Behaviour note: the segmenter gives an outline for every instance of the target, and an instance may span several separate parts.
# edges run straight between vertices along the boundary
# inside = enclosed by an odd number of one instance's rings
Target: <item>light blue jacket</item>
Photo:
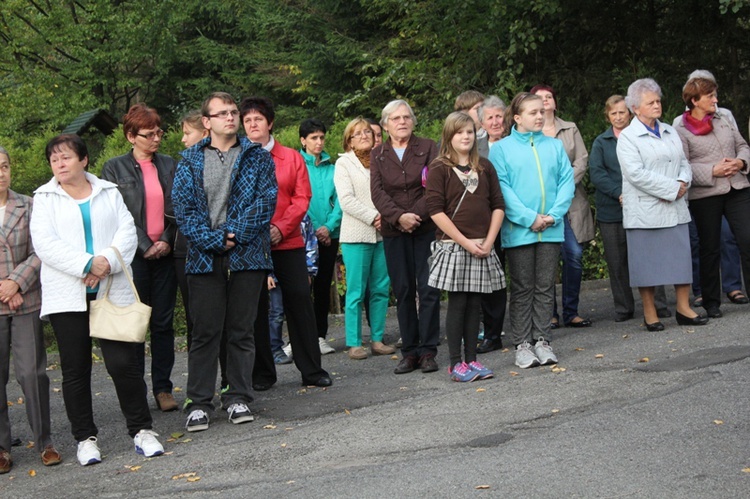
[[[335,165],[330,161],[330,156],[323,150],[320,163],[316,165],[314,156],[306,153],[303,149],[299,151],[306,164],[312,191],[312,196],[307,213],[311,219],[314,231],[323,226],[328,229],[331,238],[335,239],[339,238],[341,223],[343,214],[338,199],[334,184]]]
[[[674,227],[679,224],[688,223],[691,219],[685,196],[676,199],[680,187],[679,180],[687,183],[689,188],[692,178],[691,168],[685,157],[680,137],[674,128],[657,120],[661,138],[651,133],[639,119],[635,118],[620,134],[617,145],[617,154],[621,167],[623,179],[622,195],[623,199],[623,228],[628,229],[646,229]]]
[[[489,158],[497,172],[506,206],[505,218],[502,227],[502,247],[509,248],[537,243],[560,242],[564,240],[564,219],[573,199],[575,188],[572,166],[561,141],[544,135],[540,132],[526,133],[519,133],[514,125],[509,136],[494,144],[490,150]],[[539,214],[551,216],[555,221],[554,225],[541,232],[534,232],[530,229]]]

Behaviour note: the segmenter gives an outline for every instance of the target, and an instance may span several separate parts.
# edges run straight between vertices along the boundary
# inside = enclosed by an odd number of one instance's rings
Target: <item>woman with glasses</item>
[[[368,121],[360,117],[351,121],[344,130],[343,147],[345,151],[336,162],[334,181],[338,197],[343,213],[340,236],[341,248],[346,268],[346,303],[345,312],[346,342],[349,358],[356,360],[367,359],[367,352],[362,346],[362,328],[361,313],[367,288],[369,287],[370,325],[370,348],[373,355],[391,355],[396,349],[383,343],[390,283],[386,266],[382,235],[380,234],[381,216],[372,201],[370,190],[370,155],[374,142],[374,133]]]
[[[164,132],[160,129],[161,121],[155,110],[141,103],[131,107],[123,119],[123,132],[133,147],[129,153],[107,160],[102,171],[101,177],[116,184],[135,222],[138,239],[138,246],[132,264],[134,282],[142,301],[153,308],[150,322],[152,363],[151,368],[153,391],[159,409],[166,412],[176,410],[178,406],[172,394],[171,374],[174,363],[174,340],[173,317],[176,298],[177,283],[172,252],[176,229],[170,194],[176,166],[175,160],[169,156],[157,154]],[[139,362],[145,373],[144,345],[140,344]]]

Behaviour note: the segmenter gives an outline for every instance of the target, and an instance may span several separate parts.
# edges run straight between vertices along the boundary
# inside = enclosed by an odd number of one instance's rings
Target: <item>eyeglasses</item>
[[[145,138],[150,141],[152,141],[157,137],[161,139],[163,136],[165,132],[163,130],[159,129],[159,130],[145,134],[138,133],[135,135]]]
[[[351,138],[356,138],[358,139],[364,136],[373,136],[373,131],[369,129],[365,129],[354,133]]]
[[[208,117],[222,119],[222,120],[227,119],[229,115],[230,115],[235,118],[239,117],[240,112],[237,109],[229,111],[225,110],[218,113],[213,114],[209,114]]]

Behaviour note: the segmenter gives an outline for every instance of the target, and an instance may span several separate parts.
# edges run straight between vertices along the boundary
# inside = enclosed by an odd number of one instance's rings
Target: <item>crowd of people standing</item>
[[[346,268],[345,338],[348,357],[356,361],[397,351],[385,341],[385,321],[391,289],[395,297],[402,356],[393,373],[437,372],[441,290],[448,293],[446,324],[450,380],[464,383],[494,376],[476,355],[502,348],[505,311],[509,299],[510,335],[517,365],[524,369],[559,361],[551,345],[553,329],[593,327],[592,321],[578,313],[585,244],[595,238],[594,216],[583,181],[589,169],[613,297],[616,323],[636,316],[632,287],[639,288],[645,328],[661,332],[669,312],[663,285],[675,286],[677,324],[699,326],[721,316],[721,276],[731,273],[750,279],[750,232],[743,218],[750,208],[749,148],[729,111],[718,107],[716,79],[708,71],[695,71],[681,92],[687,109],[670,125],[662,121],[661,88],[650,78],[633,81],[625,95],[612,95],[603,106],[609,126],[593,143],[590,156],[576,124],[558,118],[558,95],[543,83],[515,96],[507,106],[500,98],[471,91],[461,94],[444,124],[439,144],[414,134],[417,118],[408,101],[395,99],[384,106],[379,122],[356,117],[343,130],[343,152],[336,160],[325,152],[326,125],[314,118],[300,123],[300,151],[285,147],[274,139],[275,105],[266,97],[248,97],[238,103],[230,94],[216,91],[182,121],[184,151],[179,162],[158,152],[164,134],[157,111],[136,103],[123,118],[123,131],[132,151],[106,161],[99,178],[89,172],[87,145],[76,135],[57,135],[45,148],[53,179],[36,190],[33,200],[10,190],[10,155],[0,147],[0,239],[5,243],[0,298],[0,374],[0,474],[12,468],[6,389],[12,348],[16,376],[27,399],[27,416],[44,466],[63,461],[51,439],[48,378],[41,320],[50,320],[60,352],[63,399],[81,466],[102,461],[92,407],[90,304],[106,290],[114,304],[127,305],[136,299],[125,273],[132,273],[139,299],[151,306],[150,335],[152,394],[159,411],[178,410],[172,380],[176,289],[180,288],[188,323],[188,373],[185,406],[187,431],[207,431],[214,414],[218,376],[220,405],[233,425],[254,420],[251,405],[257,394],[276,384],[276,365],[294,362],[304,386],[330,387],[333,383],[320,358],[336,350],[326,341],[332,279],[340,251]],[[145,344],[98,339],[135,451],[150,458],[165,452],[154,431],[147,397]],[[724,290],[733,303],[748,303],[740,285]],[[562,314],[558,315],[555,287],[562,258]],[[279,317],[286,316],[289,344],[282,348]],[[369,325],[369,350],[363,330],[362,309]]]

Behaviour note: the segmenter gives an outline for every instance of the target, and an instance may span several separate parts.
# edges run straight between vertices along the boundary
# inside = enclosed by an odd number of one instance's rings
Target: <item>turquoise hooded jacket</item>
[[[538,243],[558,243],[564,240],[564,220],[573,199],[575,188],[572,166],[560,140],[546,136],[541,132],[519,133],[514,125],[509,136],[494,144],[490,150],[489,158],[497,172],[506,207],[505,217],[502,226],[502,247],[509,248]],[[555,221],[554,225],[541,232],[533,232],[531,228],[538,214],[551,216]]]
[[[315,166],[315,157],[301,150],[299,150],[306,164],[312,191],[312,196],[307,213],[311,220],[315,231],[322,226],[327,227],[331,238],[338,239],[343,215],[338,199],[333,180],[336,166],[330,161],[330,156],[324,150],[321,154],[321,162]]]

